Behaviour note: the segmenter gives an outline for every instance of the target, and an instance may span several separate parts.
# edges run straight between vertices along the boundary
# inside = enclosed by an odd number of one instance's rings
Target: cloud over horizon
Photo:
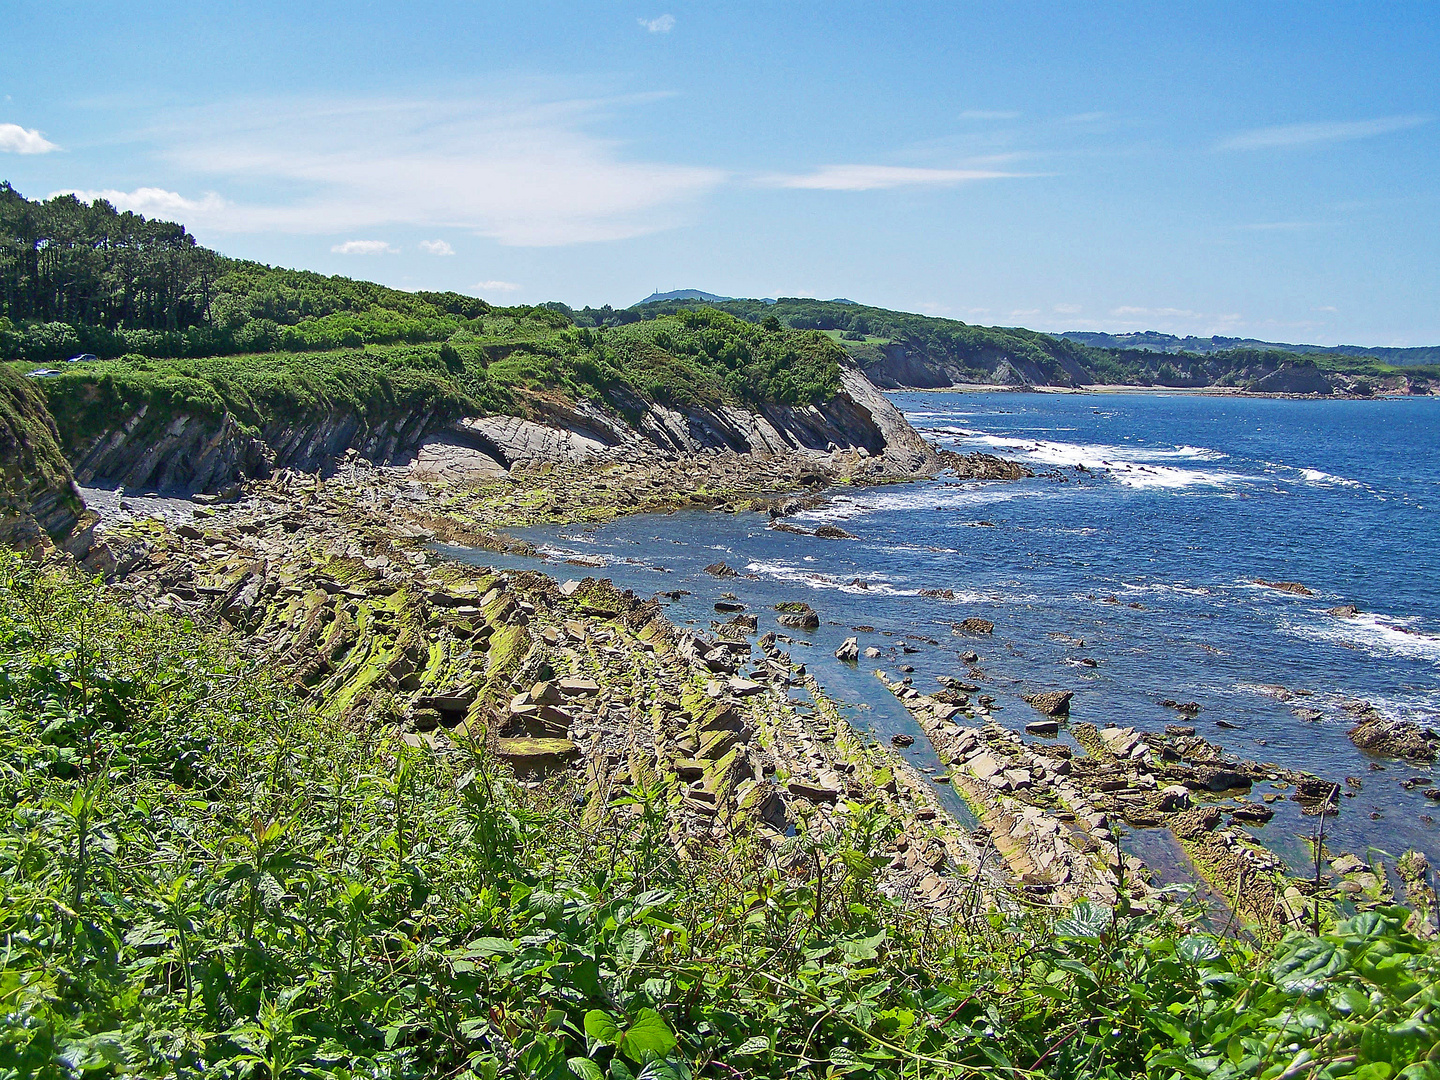
[[[49,197],[71,194],[86,204],[102,198],[120,211],[129,211],[148,217],[157,217],[167,220],[185,219],[187,225],[193,220],[207,221],[211,218],[225,213],[230,204],[212,191],[199,199],[188,199],[177,192],[158,187],[141,187],[129,192],[116,189],[67,189],[51,192]]]
[[[764,183],[784,188],[857,192],[905,187],[925,187],[946,186],[976,180],[1014,177],[1020,174],[991,170],[969,169],[946,169],[855,164],[821,166],[806,174],[777,175],[765,178]]]
[[[208,195],[198,200],[155,187],[105,195],[145,204],[194,226],[217,232],[340,233],[397,226],[469,230],[505,245],[539,247],[622,239],[653,233],[681,223],[687,205],[720,185],[727,175],[718,169],[627,158],[618,142],[592,133],[602,113],[637,104],[638,98],[605,100],[437,99],[416,98],[232,104],[183,114],[159,131],[160,155],[176,168],[204,176],[222,190],[246,190],[265,193],[242,202]]]
[[[28,155],[49,153],[60,149],[57,145],[49,141],[36,129],[26,129],[14,123],[0,123],[0,152],[7,152]]]
[[[420,249],[432,255],[439,256],[455,256],[455,249],[446,240],[426,240],[419,243]]]
[[[676,20],[673,15],[667,13],[653,19],[647,19],[641,18],[637,20],[640,26],[653,34],[668,34],[676,24]]]
[[[398,249],[394,247],[385,241],[375,240],[351,240],[332,246],[330,250],[334,253],[345,255],[368,255],[384,253],[398,253]]]
[[[1233,150],[1280,148],[1356,140],[1392,133],[1417,127],[1429,122],[1430,117],[1419,115],[1402,115],[1358,121],[1297,123],[1264,127],[1240,133],[1218,144],[1218,149]]]

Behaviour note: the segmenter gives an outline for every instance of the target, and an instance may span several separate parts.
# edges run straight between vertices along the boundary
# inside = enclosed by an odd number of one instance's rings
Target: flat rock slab
[[[1053,691],[1029,696],[1024,699],[1035,709],[1045,715],[1055,717],[1068,715],[1073,692],[1067,692]]]
[[[517,773],[541,773],[562,769],[580,752],[578,746],[568,739],[517,737],[497,739],[497,752],[502,759],[508,762]]]

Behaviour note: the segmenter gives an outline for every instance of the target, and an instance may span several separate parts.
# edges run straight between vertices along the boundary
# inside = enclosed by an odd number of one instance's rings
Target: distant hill
[[[718,295],[695,289],[682,289],[662,293],[656,292],[632,306],[637,307],[652,303],[685,300],[698,300],[708,302],[728,302],[735,298]]]
[[[1421,366],[1426,350],[1326,350],[1314,346],[1299,352],[1288,346],[1247,347],[1227,339],[1184,339],[1158,334],[1116,336],[1116,344],[1092,344],[1080,335],[1055,336],[1017,327],[979,327],[954,320],[878,308],[843,300],[824,301],[782,297],[777,300],[665,301],[619,312],[589,308],[569,313],[579,326],[611,326],[708,305],[751,322],[774,322],[793,329],[821,330],[838,342],[876,385],[885,388],[938,388],[970,384],[1071,387],[1116,384],[1183,388],[1224,387],[1296,394],[1332,392],[1366,395],[1379,391],[1429,392],[1430,380],[1440,380],[1440,366]],[[1412,358],[1402,367],[1378,358],[1382,352],[1408,354]]]
[[[1207,354],[1237,349],[1277,350],[1299,354],[1324,354],[1375,358],[1397,366],[1413,366],[1440,362],[1440,346],[1407,348],[1367,347],[1352,345],[1326,346],[1267,342],[1256,339],[1215,336],[1208,337],[1178,336],[1152,331],[1112,334],[1097,332],[1070,331],[1058,336],[1098,348],[1178,354],[1182,353]]]

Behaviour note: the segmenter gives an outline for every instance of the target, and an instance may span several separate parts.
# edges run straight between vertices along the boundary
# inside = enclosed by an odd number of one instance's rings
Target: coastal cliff
[[[57,545],[79,556],[87,550],[94,516],[87,513],[60,447],[58,432],[40,394],[30,382],[9,367],[0,365],[0,545],[28,550]]]
[[[329,475],[345,461],[359,458],[380,466],[412,467],[417,476],[448,479],[499,474],[514,466],[668,454],[680,456],[709,452],[810,458],[850,474],[898,478],[935,468],[938,458],[898,411],[855,367],[841,364],[838,392],[824,402],[804,404],[760,403],[675,406],[645,400],[616,387],[607,400],[570,402],[556,395],[531,395],[522,415],[499,413],[454,415],[454,408],[433,401],[374,410],[330,406],[273,417],[258,425],[246,425],[229,409],[169,408],[152,400],[115,404],[62,429],[62,444],[81,484],[172,492],[218,492],[241,481],[267,478],[280,468]]]

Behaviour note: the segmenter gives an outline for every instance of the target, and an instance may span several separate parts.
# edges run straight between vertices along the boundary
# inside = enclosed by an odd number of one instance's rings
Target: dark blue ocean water
[[[1158,730],[1183,718],[1156,703],[1164,699],[1199,702],[1198,732],[1240,754],[1364,784],[1326,829],[1342,847],[1398,852],[1415,845],[1440,860],[1440,805],[1423,798],[1435,771],[1385,760],[1380,771],[1346,739],[1354,700],[1426,725],[1440,724],[1440,400],[1301,401],[1148,394],[1093,395],[908,393],[891,397],[927,437],[959,450],[982,449],[1023,460],[1041,475],[1018,483],[927,482],[835,493],[823,508],[790,519],[802,526],[837,523],[858,539],[827,540],[770,530],[762,515],[693,512],[624,519],[598,528],[533,530],[526,536],[554,554],[604,559],[604,569],[547,566],[557,576],[605,575],[643,595],[682,588],[694,594],[668,603],[675,622],[708,625],[721,592],[734,592],[772,629],[774,602],[805,598],[820,612],[824,625],[792,650],[837,697],[856,703],[855,722],[882,735],[918,729],[871,673],[911,664],[917,687],[935,688],[934,675],[967,673],[957,654],[973,647],[1000,721],[1017,730],[1034,715],[1018,696],[1050,688],[1073,690],[1072,718]],[[1294,837],[1314,827],[1283,801],[1263,837],[1298,862],[1304,854]],[[860,647],[877,646],[884,654],[848,669],[830,654],[860,624]],[[995,622],[993,637],[957,638],[950,625],[973,614]],[[1258,579],[1303,582],[1315,596],[1298,596],[1253,584]],[[749,577],[716,580],[701,568],[722,559]],[[535,561],[475,553],[475,561],[534,566]],[[1342,603],[1358,606],[1363,615],[1345,620],[1326,613]],[[936,764],[922,737],[910,751],[919,764]],[[920,596],[921,589],[952,589],[954,601]],[[1409,792],[1399,782],[1420,775],[1431,779]]]

